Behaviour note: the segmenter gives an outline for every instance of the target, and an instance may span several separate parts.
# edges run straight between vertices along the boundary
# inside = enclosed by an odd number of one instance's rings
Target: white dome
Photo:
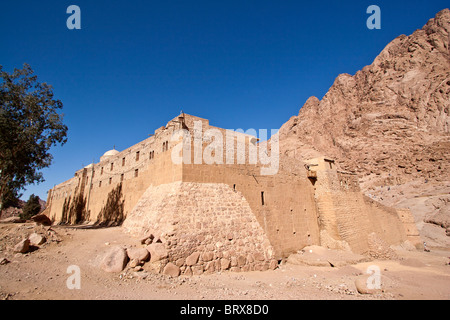
[[[113,149],[111,150],[110,150],[104,153],[103,156],[100,157],[100,161],[103,161],[109,158],[110,157],[117,155],[120,152],[114,149]]]
[[[120,152],[114,149],[113,149],[111,150],[110,150],[104,153],[102,157],[107,157],[116,155]]]

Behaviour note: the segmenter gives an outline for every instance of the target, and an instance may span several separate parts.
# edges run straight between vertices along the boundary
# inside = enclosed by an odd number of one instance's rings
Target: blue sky
[[[120,1],[116,0],[26,1],[17,0],[0,2],[0,63],[8,73],[26,63],[30,64],[41,82],[52,84],[56,98],[63,102],[64,121],[68,127],[68,142],[51,150],[54,157],[53,165],[43,171],[46,182],[27,187],[22,198],[26,200],[32,192],[46,200],[46,190],[72,177],[75,171],[98,159],[104,152],[115,147],[122,150],[146,138],[157,128],[164,125],[181,111],[209,119],[212,125],[233,129],[277,129],[300,109],[306,100],[313,95],[321,99],[340,73],[352,74],[370,64],[383,48],[399,34],[410,34],[421,27],[439,11],[449,6],[448,0],[444,1],[257,1],[192,1]],[[381,8],[381,30],[370,30],[366,27],[367,7],[374,4]],[[70,30],[66,27],[67,9],[72,4],[81,8],[81,30]]]

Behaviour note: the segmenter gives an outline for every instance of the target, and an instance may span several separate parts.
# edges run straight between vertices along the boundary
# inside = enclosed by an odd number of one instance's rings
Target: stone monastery
[[[328,248],[350,250],[355,253],[370,255],[378,244],[399,245],[407,240],[418,247],[422,244],[410,210],[388,208],[363,195],[355,174],[341,171],[333,160],[325,157],[312,159],[304,163],[280,154],[278,171],[270,176],[261,174],[262,165],[224,161],[220,164],[194,161],[194,145],[199,143],[203,151],[210,143],[193,135],[195,123],[201,124],[203,130],[214,129],[226,135],[229,130],[210,126],[208,120],[182,113],[154,132],[152,136],[122,151],[110,150],[100,158],[100,162],[91,164],[76,172],[73,178],[56,186],[48,192],[46,215],[56,224],[120,225],[125,231],[137,236],[151,234],[160,239],[168,253],[164,263],[174,262],[187,274],[221,270],[266,270],[275,266],[281,260],[309,245],[320,245]],[[186,158],[193,161],[174,162],[172,154],[181,141],[172,138],[178,129],[192,134],[181,137],[183,144],[193,148],[178,148],[180,153],[193,150]],[[235,133],[235,140],[242,139],[261,149],[254,136]],[[237,148],[232,149],[235,160],[239,157]],[[223,158],[230,150],[228,146],[222,153]],[[250,150],[245,150],[244,154],[248,159]]]

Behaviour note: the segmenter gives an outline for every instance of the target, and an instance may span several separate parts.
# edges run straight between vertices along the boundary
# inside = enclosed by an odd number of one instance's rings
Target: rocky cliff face
[[[450,52],[449,48],[450,10],[446,9],[440,12],[423,27],[409,36],[401,35],[388,44],[371,65],[365,67],[353,76],[346,74],[339,75],[326,95],[320,101],[315,97],[310,97],[297,115],[293,117],[281,127],[279,133],[281,153],[300,159],[308,159],[322,154],[336,159],[342,169],[355,172],[359,175],[364,191],[378,186],[402,184],[411,181],[419,181],[430,183],[442,183],[450,180]]]

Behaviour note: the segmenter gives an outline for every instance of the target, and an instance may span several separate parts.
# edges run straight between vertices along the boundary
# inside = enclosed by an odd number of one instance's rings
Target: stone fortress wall
[[[123,196],[124,210],[124,217],[128,214],[149,186],[172,182],[181,180],[182,169],[181,165],[173,165],[168,145],[173,132],[176,128],[173,124],[156,130],[154,135],[135,145],[120,152],[116,150],[111,150],[107,152],[100,158],[100,162],[91,164],[86,167],[75,172],[75,176],[69,180],[58,185],[48,192],[48,216],[57,223],[102,222],[98,220],[101,211],[107,203],[108,197],[120,183]],[[83,213],[78,220],[74,215],[64,216],[64,204],[74,204],[74,199],[77,195],[81,195],[85,203]]]
[[[278,261],[310,244],[350,250],[359,253],[369,253],[372,247],[370,241],[374,237],[390,244],[400,244],[406,240],[419,244],[418,233],[408,211],[387,208],[363,196],[355,175],[339,171],[332,160],[320,158],[303,163],[280,155],[278,172],[272,175],[261,174],[262,163],[249,163],[250,151],[236,148],[238,140],[257,146],[255,136],[235,133],[233,147],[224,144],[222,150],[216,148],[210,153],[217,157],[221,153],[222,163],[208,164],[203,158],[199,164],[195,159],[195,147],[201,146],[202,153],[211,146],[211,141],[196,137],[193,130],[196,122],[201,124],[203,132],[213,128],[225,137],[229,131],[209,125],[209,120],[182,114],[157,130],[153,136],[121,152],[110,150],[102,156],[99,163],[92,164],[76,172],[74,177],[49,191],[46,214],[56,223],[74,223],[123,224],[124,229],[137,236],[152,233],[162,239],[169,253],[163,263],[174,262],[187,274],[221,270],[263,270],[275,266]],[[176,150],[182,156],[190,157],[190,163],[174,163],[172,155],[182,138],[173,139],[173,133],[180,129],[191,134],[184,141],[184,146],[190,145],[190,149]],[[227,164],[225,158],[228,151],[233,154],[234,162]],[[246,158],[245,164],[236,164],[240,155]],[[199,255],[193,264],[192,255]]]
[[[357,176],[351,173],[338,170],[333,160],[324,158],[319,158],[308,161],[309,169],[315,172],[317,179],[314,192],[321,229],[321,244],[329,247],[342,248],[349,247],[354,253],[370,254],[375,242],[381,240],[388,244],[400,244],[407,240],[416,246],[420,246],[421,242],[415,225],[410,211],[406,209],[396,209],[387,207],[363,195],[360,189]]]

